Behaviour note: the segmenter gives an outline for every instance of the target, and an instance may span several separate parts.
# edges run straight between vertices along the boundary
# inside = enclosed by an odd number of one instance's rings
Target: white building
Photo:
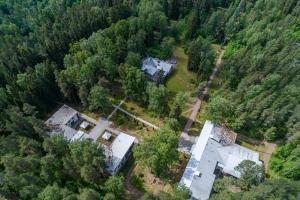
[[[180,182],[180,184],[186,186],[190,190],[192,199],[199,200],[207,200],[211,193],[214,181],[218,173],[220,172],[239,178],[241,174],[234,168],[244,160],[251,160],[259,164],[263,164],[259,159],[259,154],[256,152],[242,146],[235,144],[236,134],[219,126],[215,125],[211,121],[206,121],[200,135],[194,148],[193,148],[191,157],[188,163]]]
[[[63,105],[60,109],[55,112],[45,123],[49,129],[49,133],[50,135],[57,134],[63,134],[66,139],[71,140],[72,138],[77,132],[73,127],[78,121],[80,119],[80,115],[77,111],[70,107],[66,105]]]
[[[115,175],[125,163],[130,155],[132,151],[132,148],[136,139],[135,137],[129,135],[122,132],[115,138],[115,139],[110,146],[102,145],[104,147],[106,155],[107,163],[107,170],[111,175]]]
[[[86,129],[92,123],[89,121],[82,121],[87,120],[82,114],[67,105],[63,105],[60,109],[55,112],[45,123],[49,131],[48,130],[49,135],[63,134],[66,139],[72,142],[77,140],[90,139],[94,142],[98,142],[98,137],[92,137],[84,131],[80,130],[76,130],[75,127],[80,127]],[[136,138],[122,132],[115,130],[115,135],[117,135],[110,145],[100,144],[104,149],[106,157],[107,170],[110,174],[114,175],[117,173],[127,160],[132,151],[132,148]],[[90,133],[94,130],[100,134],[98,136],[108,141],[112,138],[112,134],[103,127],[100,128],[98,127],[103,126],[100,122],[92,129]],[[109,129],[113,130],[112,128]]]
[[[142,71],[143,71],[147,74],[150,79],[155,81],[159,75],[160,72],[163,73],[161,74],[163,79],[167,77],[172,71],[174,69],[175,65],[165,61],[157,59],[157,58],[148,57],[144,59],[142,63]]]

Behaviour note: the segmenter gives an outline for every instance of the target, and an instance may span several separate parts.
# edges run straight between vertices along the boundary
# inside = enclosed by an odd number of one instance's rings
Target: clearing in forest
[[[184,92],[188,91],[192,91],[195,87],[195,83],[197,78],[195,73],[188,71],[187,67],[188,61],[188,56],[184,53],[184,49],[181,47],[176,47],[174,51],[177,61],[176,67],[175,69],[168,79],[167,78],[166,86],[170,91],[176,93],[180,91],[184,91]]]

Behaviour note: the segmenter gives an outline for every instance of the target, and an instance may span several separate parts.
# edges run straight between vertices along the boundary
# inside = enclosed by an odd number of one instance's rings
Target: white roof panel
[[[83,121],[80,125],[81,128],[86,129],[89,125],[90,124],[86,121]]]
[[[112,152],[112,161],[110,162],[108,162],[108,171],[113,172],[114,172],[117,167],[119,166],[122,161],[122,160],[126,154],[133,144],[136,138],[127,134],[121,132],[115,139],[112,144],[110,148]]]
[[[102,136],[103,139],[108,140],[111,138],[112,134],[109,132],[107,131],[106,130]]]

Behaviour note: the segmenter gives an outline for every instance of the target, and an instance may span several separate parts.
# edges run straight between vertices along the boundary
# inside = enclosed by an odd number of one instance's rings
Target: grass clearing
[[[180,91],[184,91],[184,92],[188,91],[192,91],[195,87],[195,83],[197,79],[197,75],[195,73],[188,71],[187,67],[188,61],[188,56],[184,53],[184,49],[181,47],[176,47],[174,51],[174,53],[177,59],[177,64],[175,69],[169,78],[167,79],[166,86],[171,92],[176,93]]]
[[[134,136],[137,137],[140,142],[142,142],[144,138],[148,137],[155,133],[155,130],[152,128],[146,126],[134,119],[123,113],[119,111],[117,111],[113,116],[111,120],[112,122],[113,120],[113,127],[124,131],[129,133]]]
[[[124,103],[121,107],[131,113],[159,127],[162,127],[164,124],[165,119],[163,118],[156,117],[151,115],[152,114],[148,112],[146,108],[143,107],[132,101],[129,101],[129,100],[125,102]]]

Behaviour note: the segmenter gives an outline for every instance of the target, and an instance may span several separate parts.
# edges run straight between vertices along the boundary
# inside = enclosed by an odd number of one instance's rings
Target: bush
[[[146,190],[144,188],[144,181],[140,176],[134,175],[132,177],[132,185],[136,188],[141,191],[142,191]]]

